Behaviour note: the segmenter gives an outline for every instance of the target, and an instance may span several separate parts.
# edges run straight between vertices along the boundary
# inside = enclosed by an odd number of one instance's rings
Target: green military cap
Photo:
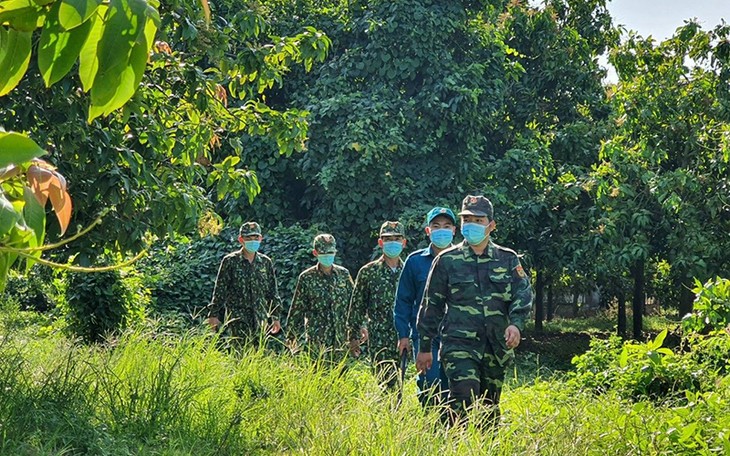
[[[485,216],[491,221],[493,218],[493,206],[489,199],[480,195],[476,196],[472,195],[468,195],[463,199],[461,211],[458,215],[460,216],[464,215]]]
[[[404,236],[405,234],[405,230],[403,226],[400,222],[396,221],[387,221],[382,224],[380,231],[380,236],[399,236],[397,235]]]
[[[239,231],[239,235],[242,236],[261,235],[262,233],[260,225],[256,222],[251,221],[243,224],[242,225]]]
[[[336,241],[334,237],[330,234],[319,234],[314,238],[313,247],[318,253],[332,253],[336,252]]]

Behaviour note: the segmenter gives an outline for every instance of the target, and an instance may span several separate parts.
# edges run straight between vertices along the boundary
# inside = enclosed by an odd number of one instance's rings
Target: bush
[[[683,399],[686,391],[703,391],[711,387],[715,373],[705,365],[701,364],[690,354],[677,354],[669,348],[662,347],[668,331],[664,330],[652,341],[640,344],[628,342],[619,345],[619,338],[613,337],[607,341],[592,342],[589,351],[572,359],[577,370],[570,374],[572,384],[580,388],[588,388],[598,393],[602,393],[612,389],[623,398],[634,401],[649,400],[660,402],[670,399]]]
[[[718,277],[703,284],[696,280],[696,286],[694,290],[695,297],[693,312],[684,317],[682,321],[682,328],[687,333],[707,333],[727,328],[730,323],[730,280]]]
[[[131,267],[126,269],[89,273],[71,272],[67,274],[64,310],[65,318],[70,332],[88,342],[100,342],[108,335],[119,331],[144,318],[145,309],[149,301],[149,290],[146,289],[140,276]]]
[[[45,312],[55,307],[57,299],[57,291],[54,286],[53,274],[53,270],[49,268],[36,266],[30,270],[27,274],[20,274],[16,271],[12,270],[9,271],[5,290],[2,296],[3,300],[11,300],[15,302],[20,310],[32,310],[40,312]]]

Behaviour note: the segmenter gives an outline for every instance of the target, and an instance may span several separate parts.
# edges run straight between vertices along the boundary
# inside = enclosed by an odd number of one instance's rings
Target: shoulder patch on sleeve
[[[521,264],[519,262],[517,266],[515,269],[516,272],[520,278],[525,278],[526,276],[526,274]]]

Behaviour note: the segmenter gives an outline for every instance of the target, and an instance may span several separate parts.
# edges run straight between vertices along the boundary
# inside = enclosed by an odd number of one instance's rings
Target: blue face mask
[[[384,254],[388,257],[393,258],[397,257],[402,253],[403,247],[402,241],[388,241],[383,243],[382,249]]]
[[[486,232],[487,226],[475,223],[464,223],[461,228],[461,232],[467,242],[471,245],[477,245],[481,243],[487,236]]]
[[[336,253],[326,254],[321,253],[317,255],[317,259],[320,264],[325,267],[330,267],[333,265]]]
[[[444,229],[436,229],[431,231],[430,236],[431,241],[437,248],[442,249],[448,246],[452,242],[453,238],[453,233],[451,229],[446,228]]]
[[[261,241],[257,240],[250,240],[248,241],[244,241],[244,246],[246,250],[250,252],[254,252],[254,253],[258,251],[261,243]]]

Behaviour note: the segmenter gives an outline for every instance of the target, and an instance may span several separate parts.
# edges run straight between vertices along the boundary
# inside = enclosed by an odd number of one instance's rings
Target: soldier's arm
[[[528,318],[531,312],[533,296],[529,278],[523,268],[517,256],[514,256],[511,262],[512,278],[511,288],[512,290],[512,298],[508,308],[508,315],[510,320],[510,324],[516,326],[522,332],[524,329],[525,322]]]
[[[287,318],[286,324],[288,331],[296,337],[304,331],[304,311],[303,307],[305,306],[307,289],[306,278],[301,273],[298,278],[294,293]]]
[[[366,269],[362,268],[358,273],[351,296],[347,320],[348,322],[349,340],[359,340],[361,330],[364,325],[366,311],[368,288],[369,286]]]
[[[231,262],[229,258],[224,257],[220,264],[214,286],[213,294],[210,302],[208,306],[207,318],[218,318],[220,315],[222,310],[225,306],[227,300],[230,295],[230,286],[232,278],[231,269]]]
[[[431,353],[431,347],[432,339],[438,335],[439,326],[445,314],[446,298],[448,294],[448,279],[446,269],[442,261],[442,257],[438,256],[434,261],[431,267],[427,281],[423,299],[420,305],[417,323],[417,327],[420,337],[420,342],[419,351],[423,353]]]
[[[411,310],[415,304],[417,289],[417,285],[414,276],[412,262],[406,260],[397,286],[396,295],[393,312],[394,320],[394,325],[400,339],[409,337],[411,332],[410,324]]]
[[[282,312],[282,302],[278,291],[278,287],[275,269],[274,269],[272,261],[268,265],[269,272],[268,276],[268,295],[267,300],[269,303],[269,317],[274,321],[280,321],[280,317]]]

